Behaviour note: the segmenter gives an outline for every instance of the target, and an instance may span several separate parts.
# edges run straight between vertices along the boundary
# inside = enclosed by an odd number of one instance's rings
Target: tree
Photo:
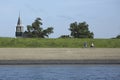
[[[70,26],[69,30],[71,31],[71,36],[75,38],[93,38],[94,36],[93,32],[90,32],[88,27],[89,25],[85,22],[80,23],[74,22],[75,23],[71,23]]]
[[[68,35],[62,35],[58,38],[72,38]]]
[[[120,39],[120,35],[119,35],[115,38]]]
[[[29,37],[32,38],[33,37],[38,38],[42,38],[49,37],[50,34],[53,33],[53,28],[51,27],[46,28],[48,29],[44,29],[41,27],[42,23],[41,21],[43,20],[40,18],[36,18],[36,20],[31,24],[33,25],[27,25],[27,31],[24,32],[25,36],[25,37]]]

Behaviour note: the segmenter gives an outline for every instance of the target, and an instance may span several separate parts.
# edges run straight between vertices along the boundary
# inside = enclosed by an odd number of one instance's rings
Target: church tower
[[[16,37],[21,38],[19,37],[23,37],[24,27],[23,28],[22,24],[20,16],[20,13],[18,19],[18,20],[16,28],[16,34],[15,32]]]

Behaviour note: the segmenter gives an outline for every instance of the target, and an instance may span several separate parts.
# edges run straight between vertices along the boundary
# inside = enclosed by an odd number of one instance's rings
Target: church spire
[[[22,25],[21,19],[20,16],[20,12],[19,15],[17,25]]]
[[[17,23],[15,35],[17,37],[23,37],[24,30],[24,26],[23,28],[20,16],[20,12],[19,14],[18,21]]]

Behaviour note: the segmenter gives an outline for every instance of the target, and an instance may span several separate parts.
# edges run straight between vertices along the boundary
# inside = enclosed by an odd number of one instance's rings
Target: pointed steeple
[[[15,36],[21,38],[19,37],[23,37],[24,30],[24,26],[23,28],[20,16],[20,12],[19,15],[18,20],[16,28]]]
[[[20,16],[20,12],[19,15],[17,25],[22,25],[22,22]]]

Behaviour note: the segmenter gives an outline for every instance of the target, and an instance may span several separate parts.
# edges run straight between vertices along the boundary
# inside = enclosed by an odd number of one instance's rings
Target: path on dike
[[[120,48],[0,48],[0,64],[9,63],[24,63],[22,64],[27,63],[60,63],[61,60],[61,63],[120,63]]]

